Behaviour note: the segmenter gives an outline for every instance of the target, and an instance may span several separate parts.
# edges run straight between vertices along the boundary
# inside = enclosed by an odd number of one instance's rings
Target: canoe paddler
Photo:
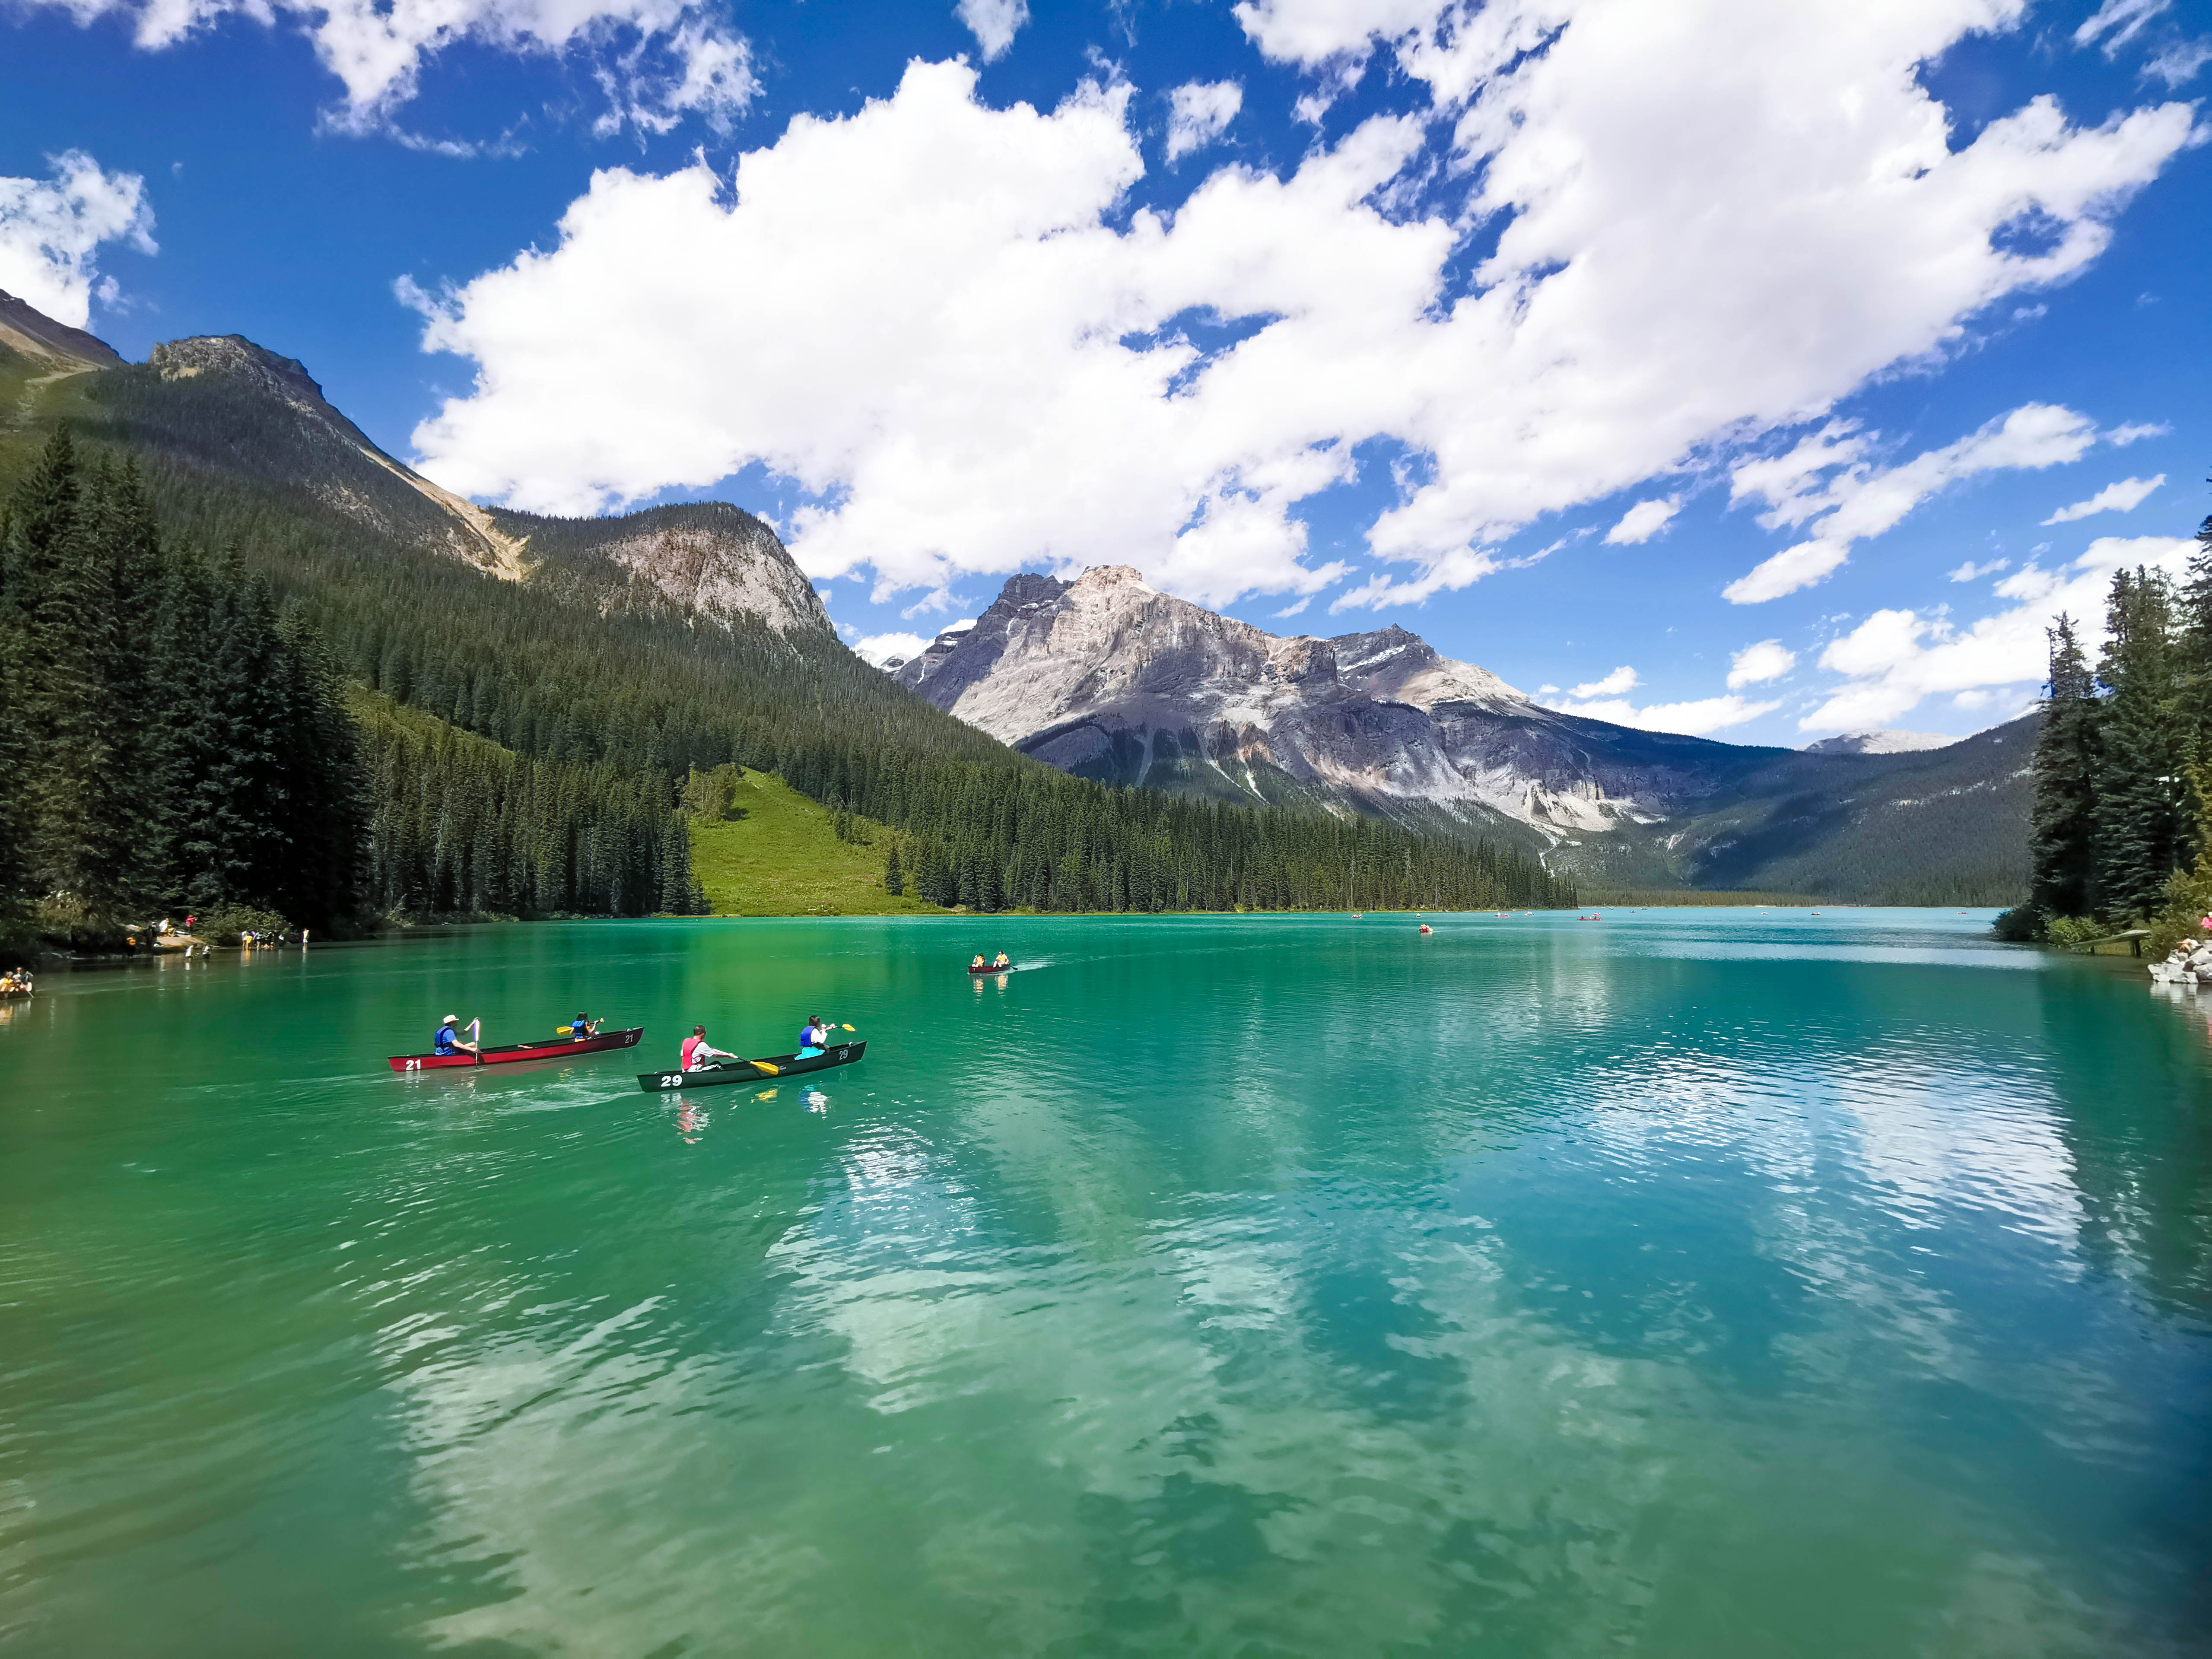
[[[586,1012],[580,1012],[568,1028],[572,1038],[580,1041],[597,1034],[601,1022],[592,1020]]]
[[[972,969],[984,969],[988,965],[985,957],[981,953],[977,953],[974,957],[970,965]]]
[[[736,1060],[742,1057],[714,1048],[708,1042],[704,1025],[696,1025],[693,1035],[682,1044],[682,1070],[688,1072],[708,1069],[714,1060]]]
[[[457,1029],[459,1024],[458,1015],[449,1014],[444,1018],[434,1038],[434,1054],[443,1055],[461,1053],[477,1054],[479,1050],[479,1042],[462,1040]],[[471,1030],[476,1030],[477,1023],[471,1021]]]
[[[997,954],[993,966],[1003,969],[1011,967],[1011,960],[1007,954],[1002,951]]]
[[[805,1059],[818,1056],[826,1047],[830,1038],[830,1029],[819,1014],[811,1017],[799,1035],[799,1048],[796,1058]]]

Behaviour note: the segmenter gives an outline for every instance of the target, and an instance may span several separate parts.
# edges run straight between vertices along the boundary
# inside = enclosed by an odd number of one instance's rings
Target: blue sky
[[[671,0],[455,0],[432,11],[276,6],[270,23],[219,0],[18,2],[0,15],[0,283],[141,357],[160,339],[235,331],[301,361],[375,440],[477,499],[568,513],[722,495],[774,520],[854,641],[927,634],[988,604],[1007,573],[1111,562],[1273,630],[1334,634],[1400,623],[1554,703],[1651,726],[1782,744],[1871,726],[1963,734],[2010,715],[2033,696],[2048,614],[2089,611],[2116,564],[2180,562],[2209,492],[2211,15],[2179,2],[1764,0],[1249,0],[1247,4],[693,4]]]

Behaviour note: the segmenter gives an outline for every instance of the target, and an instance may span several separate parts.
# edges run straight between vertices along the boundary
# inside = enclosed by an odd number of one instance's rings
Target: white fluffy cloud
[[[759,90],[750,46],[723,24],[720,9],[686,0],[22,0],[68,11],[82,24],[112,15],[130,21],[138,46],[156,51],[236,15],[268,26],[281,20],[308,34],[323,64],[345,88],[334,125],[355,131],[380,127],[415,95],[421,70],[438,53],[466,41],[521,54],[582,54],[609,98],[608,110],[597,125],[603,132],[632,123],[653,131],[666,131],[686,115],[698,115],[726,131]]]
[[[2041,523],[2046,526],[2072,522],[2107,511],[2131,511],[2166,481],[2163,473],[2148,479],[2131,477],[2115,483],[2093,496],[2058,510]]]
[[[1777,640],[1769,639],[1747,647],[1732,656],[1730,672],[1726,683],[1731,691],[1748,684],[1769,683],[1787,674],[1796,666],[1796,656]]]
[[[891,660],[905,661],[921,654],[931,642],[927,637],[908,632],[891,632],[855,639],[852,643],[853,651],[878,668]]]
[[[78,328],[88,325],[93,295],[112,296],[112,282],[99,276],[94,255],[106,242],[125,241],[149,254],[156,251],[152,234],[154,218],[142,177],[106,171],[89,155],[75,150],[49,158],[52,176],[45,179],[0,177],[0,287],[56,320]]]
[[[896,94],[840,120],[805,118],[739,163],[733,190],[700,165],[660,179],[604,172],[563,218],[559,243],[460,287],[432,318],[426,343],[474,358],[478,383],[416,433],[423,464],[447,484],[522,506],[588,511],[764,463],[814,495],[795,521],[794,551],[817,575],[872,567],[885,586],[942,587],[964,574],[1133,561],[1160,586],[1218,604],[1243,592],[1316,592],[1345,572],[1308,563],[1300,504],[1354,477],[1354,447],[1378,439],[1409,453],[1398,500],[1368,528],[1375,569],[1332,609],[1414,601],[1498,569],[1498,541],[1534,520],[1635,487],[1707,443],[1806,421],[1885,368],[1939,349],[1992,300],[2076,272],[2105,246],[2109,217],[2191,137],[2191,109],[2169,104],[2079,129],[2047,98],[1990,121],[1958,150],[1917,69],[1963,34],[2012,21],[2009,0],[1814,0],[1780,8],[1759,0],[1509,0],[1480,9],[1279,0],[1238,14],[1267,52],[1319,67],[1384,44],[1455,125],[1448,155],[1430,143],[1436,110],[1373,118],[1283,175],[1225,166],[1167,214],[1122,210],[1143,168],[1124,89],[1089,88],[1052,112],[985,107],[963,66],[914,64]],[[2005,251],[1991,234],[2031,212],[2051,233],[2040,252]],[[1504,226],[1470,288],[1449,274],[1472,237]],[[1184,319],[1249,324],[1233,345],[1194,343]]]
[[[1662,498],[1636,502],[1608,532],[1604,539],[1607,544],[1631,544],[1645,543],[1664,528],[1680,510],[1680,497]]]
[[[1799,723],[1802,731],[1846,731],[1890,725],[1930,695],[1954,694],[1966,708],[1989,708],[1993,690],[2032,689],[2043,680],[2047,666],[2046,627],[2062,610],[2076,618],[2081,636],[2093,653],[2102,641],[2105,603],[2113,570],[2142,565],[2179,575],[2185,570],[2194,542],[2177,538],[2100,538],[2063,570],[2045,571],[2032,563],[1996,585],[1999,596],[2019,602],[2012,608],[1961,628],[1947,617],[1904,610],[1879,610],[1825,649],[1819,665],[1850,680]]]
[[[1571,688],[1566,696],[1575,699],[1619,696],[1638,684],[1638,675],[1632,666],[1622,665],[1599,679]]]
[[[1926,500],[1960,480],[1997,469],[2039,469],[2077,460],[2096,440],[2095,428],[2086,417],[2059,405],[2027,404],[1948,446],[1923,453],[1894,467],[1874,469],[1863,459],[1876,434],[1858,433],[1851,422],[1831,422],[1785,454],[1741,463],[1732,475],[1732,500],[1761,497],[1771,505],[1759,521],[1771,529],[1814,522],[1812,536],[1764,562],[1722,592],[1736,605],[1764,602],[1813,585],[1844,562],[1856,542],[1885,532]]]
[[[1753,702],[1735,694],[1723,696],[1676,703],[1638,707],[1623,699],[1560,704],[1565,712],[1640,729],[1698,736],[1751,721],[1780,707],[1779,702]]]
[[[1243,94],[1241,84],[1232,80],[1216,82],[1189,82],[1174,88],[1169,96],[1170,107],[1165,153],[1170,161],[1210,144],[1224,133],[1242,107]]]
[[[975,37],[987,63],[996,60],[1008,51],[1017,33],[1030,21],[1027,0],[958,0],[955,14]]]

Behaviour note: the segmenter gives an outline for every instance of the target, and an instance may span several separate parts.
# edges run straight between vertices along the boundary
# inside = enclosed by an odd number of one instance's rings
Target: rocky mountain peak
[[[1122,565],[1088,567],[1071,586],[1094,590],[1135,589],[1150,595],[1158,592],[1145,582],[1140,572],[1132,567]]]
[[[279,356],[239,335],[190,337],[156,344],[149,354],[149,363],[166,381],[216,374],[245,381],[320,417],[337,414],[301,362]]]
[[[1040,574],[1020,573],[1009,579],[1003,588],[997,603],[1019,609],[1027,609],[1053,602],[1068,592],[1075,584]]]
[[[1485,668],[1443,657],[1425,639],[1395,624],[1377,631],[1339,636],[1331,641],[1346,684],[1376,701],[1404,703],[1427,711],[1443,704],[1468,702],[1498,712],[1531,706],[1524,695]]]

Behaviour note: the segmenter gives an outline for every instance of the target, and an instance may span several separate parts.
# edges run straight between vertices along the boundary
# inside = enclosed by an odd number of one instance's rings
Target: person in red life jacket
[[[693,1035],[682,1044],[682,1069],[687,1072],[707,1069],[714,1060],[736,1060],[742,1057],[714,1048],[708,1042],[704,1025],[695,1026]]]

